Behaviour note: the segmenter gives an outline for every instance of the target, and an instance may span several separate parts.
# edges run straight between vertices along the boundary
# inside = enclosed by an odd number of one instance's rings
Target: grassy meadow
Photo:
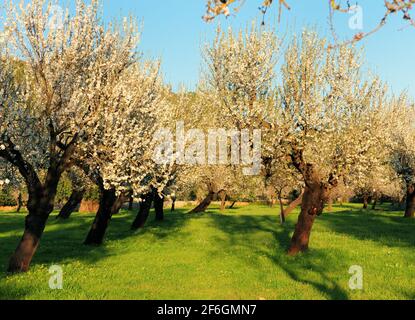
[[[166,212],[165,222],[155,222],[152,215],[145,229],[137,232],[130,231],[130,226],[135,213],[126,211],[114,217],[108,230],[105,244],[101,247],[88,247],[81,245],[95,215],[76,214],[66,222],[57,221],[53,216],[49,219],[40,247],[27,274],[8,275],[4,272],[10,255],[17,244],[23,230],[24,214],[0,213],[0,299],[262,299],[415,299],[415,221],[402,218],[402,213],[390,211],[387,204],[376,210],[361,210],[359,203],[334,207],[334,213],[326,213],[319,217],[312,232],[310,252],[291,258],[285,254],[297,216],[295,211],[284,226],[279,225],[278,209],[260,205],[250,205],[221,212],[215,207],[203,214],[191,215],[182,209],[174,213]],[[364,289],[356,291],[349,289],[349,268],[353,265],[362,266],[364,274]],[[63,290],[50,290],[48,283],[50,276],[48,268],[55,263],[63,268]]]

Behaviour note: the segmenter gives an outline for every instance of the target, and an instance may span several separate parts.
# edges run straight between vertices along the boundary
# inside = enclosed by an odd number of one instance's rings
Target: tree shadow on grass
[[[106,234],[105,243],[98,247],[84,246],[83,242],[88,232],[94,218],[94,214],[75,214],[66,221],[56,220],[53,214],[49,219],[39,247],[33,259],[31,268],[41,265],[49,266],[55,264],[64,265],[77,260],[92,265],[101,259],[117,255],[119,247],[123,247],[124,243],[117,244],[117,248],[113,248],[115,242],[123,241],[128,238],[136,237],[138,242],[143,235],[151,235],[159,239],[178,236],[180,230],[192,216],[183,214],[187,210],[177,210],[176,212],[165,214],[165,221],[159,222],[154,221],[153,211],[149,218],[145,228],[137,232],[130,231],[130,226],[137,213],[124,211],[120,214],[113,217]],[[0,231],[0,298],[3,291],[8,292],[10,297],[10,288],[5,287],[5,280],[9,277],[20,276],[5,273],[9,258],[19,241],[23,232],[24,224],[24,215],[7,217],[1,216]],[[15,298],[22,298],[26,295],[25,291],[16,291]]]
[[[2,233],[8,232],[8,233],[12,232],[23,231],[24,221],[26,214],[20,213],[21,214],[13,213],[0,213],[0,238],[2,235]]]
[[[324,224],[334,232],[351,236],[359,240],[369,240],[374,241],[386,246],[405,247],[414,247],[415,243],[415,220],[401,217],[387,213],[382,213],[374,211],[357,210],[351,211],[346,214],[326,215],[322,218]]]
[[[344,300],[348,299],[348,295],[335,280],[331,279],[327,276],[329,270],[329,266],[334,263],[333,258],[326,254],[324,251],[314,250],[296,257],[288,257],[287,252],[291,238],[291,233],[294,228],[294,223],[292,219],[282,226],[277,223],[277,217],[271,216],[234,216],[215,214],[211,215],[215,226],[224,232],[225,238],[221,237],[218,241],[228,241],[227,245],[231,247],[244,246],[243,250],[232,250],[237,256],[246,263],[254,264],[254,267],[260,267],[259,262],[246,257],[246,252],[253,252],[257,256],[265,256],[274,264],[286,273],[292,280],[309,285],[331,299],[335,299]],[[271,241],[265,244],[259,242],[264,237],[264,233],[272,236]],[[313,280],[310,279],[311,272]]]

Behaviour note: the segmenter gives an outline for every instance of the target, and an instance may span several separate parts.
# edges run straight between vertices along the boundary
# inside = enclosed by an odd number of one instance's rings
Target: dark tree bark
[[[156,221],[163,221],[164,219],[164,197],[155,191],[154,200],[154,206],[155,212],[156,218],[155,216]]]
[[[216,193],[212,184],[210,183],[207,184],[208,188],[208,194],[206,198],[195,208],[191,211],[189,212],[192,213],[198,213],[205,212],[213,200],[216,194]]]
[[[291,246],[289,250],[289,255],[295,255],[300,252],[308,250],[310,235],[315,219],[319,215],[323,212],[324,206],[324,189],[318,181],[315,181],[311,183],[310,182],[306,185],[302,203],[301,210],[295,229],[291,242]]]
[[[115,215],[119,213],[124,203],[128,202],[130,197],[123,193],[121,193],[117,198],[112,211],[113,212],[112,215]]]
[[[230,204],[229,209],[233,209],[234,207],[237,202],[238,201],[233,201],[231,205]]]
[[[130,196],[129,199],[128,210],[131,211],[133,210],[134,199],[133,196]]]
[[[49,168],[44,184],[41,183],[36,174],[31,168],[29,164],[26,164],[26,168],[30,171],[30,175],[26,177],[29,195],[27,207],[29,213],[26,217],[25,222],[25,228],[23,236],[14,253],[11,257],[9,263],[8,272],[24,272],[28,271],[32,259],[38,247],[40,239],[43,234],[47,220],[54,207],[54,203],[58,184],[62,171],[55,166]]]
[[[373,199],[372,210],[376,210],[376,208],[378,201],[378,196],[376,193]]]
[[[285,213],[282,197],[282,196],[281,192],[278,193],[278,197],[280,208],[280,223],[283,224],[286,222]]]
[[[142,201],[140,204],[138,213],[131,227],[132,230],[136,230],[144,227],[145,224],[148,218],[154,198],[154,191],[151,191],[143,197]]]
[[[40,240],[45,228],[46,222],[50,214],[53,210],[53,202],[54,196],[49,196],[45,195],[38,198],[34,198],[29,196],[28,209],[29,212],[25,220],[25,230],[20,242],[17,247],[9,262],[8,272],[24,272],[28,271],[32,259],[38,247]],[[38,193],[45,193],[41,191]]]
[[[337,181],[332,174],[330,175],[327,182],[323,182],[319,174],[312,164],[306,164],[303,158],[302,150],[294,150],[291,156],[292,162],[299,172],[303,175],[305,183],[305,188],[300,212],[293,236],[291,240],[291,245],[288,251],[288,255],[294,255],[308,250],[311,231],[316,217],[322,214],[325,202],[330,198],[330,193],[331,189],[337,186]]]
[[[405,213],[405,218],[414,218],[415,216],[415,184],[411,184],[407,186],[406,206]]]
[[[64,220],[69,219],[72,213],[77,211],[83,199],[85,193],[85,189],[74,189],[71,194],[70,198],[60,211],[59,216],[58,214],[57,219],[62,219]]]
[[[171,207],[171,212],[174,212],[175,210],[176,196],[172,196],[171,198],[172,202]]]
[[[113,214],[117,211],[117,198],[115,189],[106,190],[100,185],[100,196],[99,207],[92,225],[90,230],[84,242],[85,245],[102,245],[106,231]]]

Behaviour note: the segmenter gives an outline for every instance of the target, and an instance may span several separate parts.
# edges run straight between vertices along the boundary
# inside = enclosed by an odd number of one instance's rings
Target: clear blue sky
[[[201,63],[201,47],[206,40],[212,39],[218,22],[224,27],[230,25],[236,28],[244,27],[254,19],[260,20],[262,16],[257,8],[261,0],[247,0],[238,15],[227,19],[223,17],[209,24],[202,21],[201,17],[205,11],[205,0],[104,0],[104,14],[106,19],[110,19],[131,14],[144,22],[144,26],[141,49],[147,57],[157,57],[162,59],[163,69],[166,81],[176,87],[181,83],[192,89],[198,80]],[[366,53],[366,66],[378,74],[389,83],[395,93],[407,88],[410,94],[415,98],[415,27],[401,28],[406,25],[400,16],[396,15],[391,17],[387,26],[376,34],[362,42]],[[289,39],[292,34],[301,31],[305,26],[313,27],[323,34],[330,35],[328,23],[328,8],[326,0],[289,0],[293,10],[284,12],[282,22],[277,23],[277,6],[274,6],[272,11],[266,18],[266,22],[269,27],[275,28],[280,35]],[[363,31],[367,31],[377,25],[384,13],[383,0],[362,0],[358,2],[363,7]],[[337,14],[335,21],[337,31],[342,38],[350,38],[359,31],[351,30],[348,26],[349,14]]]

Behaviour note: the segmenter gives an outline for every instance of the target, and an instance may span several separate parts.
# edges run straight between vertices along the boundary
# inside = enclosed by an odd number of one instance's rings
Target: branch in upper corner
[[[385,13],[378,25],[369,32],[362,32],[358,33],[351,39],[342,43],[338,42],[337,37],[335,33],[333,19],[334,12],[349,13],[351,9],[350,1],[349,0],[345,6],[340,5],[337,0],[327,0],[329,5],[330,13],[329,17],[330,27],[336,44],[329,46],[332,47],[336,47],[340,45],[355,43],[379,31],[386,23],[388,16],[393,13],[402,13],[405,21],[409,22],[409,26],[415,26],[415,21],[410,14],[414,11],[415,0],[402,0],[384,1]],[[207,0],[207,10],[203,18],[206,22],[214,20],[218,16],[222,15],[229,17],[232,11],[237,13],[246,0]],[[262,4],[260,5],[259,9],[263,15],[263,19],[262,24],[265,24],[265,16],[269,9],[276,1],[272,0],[262,0]],[[288,0],[278,0],[278,6],[279,10],[278,17],[279,22],[281,19],[283,8],[290,10],[291,8],[287,1]],[[231,10],[230,6],[238,4],[237,6]]]

